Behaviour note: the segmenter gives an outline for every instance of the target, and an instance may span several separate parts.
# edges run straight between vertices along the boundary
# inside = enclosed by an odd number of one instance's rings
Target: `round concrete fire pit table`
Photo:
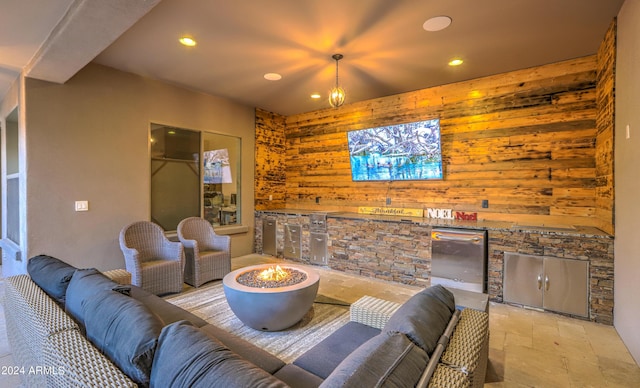
[[[311,307],[316,297],[319,286],[319,275],[316,271],[296,265],[278,263],[280,267],[284,269],[289,268],[303,273],[307,275],[305,280],[299,283],[282,287],[266,288],[253,287],[241,284],[236,280],[239,276],[247,272],[267,269],[277,264],[263,264],[245,267],[231,272],[223,278],[223,285],[226,298],[231,309],[234,313],[243,323],[252,328],[264,331],[276,331],[285,329],[292,326],[302,319]]]

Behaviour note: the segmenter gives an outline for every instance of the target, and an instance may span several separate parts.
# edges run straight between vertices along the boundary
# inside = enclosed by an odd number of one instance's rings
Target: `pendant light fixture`
[[[336,82],[335,87],[331,89],[329,97],[329,102],[332,107],[336,108],[341,106],[344,102],[346,96],[344,90],[339,86],[338,77],[338,61],[343,58],[343,54],[335,54],[331,57],[336,61]]]

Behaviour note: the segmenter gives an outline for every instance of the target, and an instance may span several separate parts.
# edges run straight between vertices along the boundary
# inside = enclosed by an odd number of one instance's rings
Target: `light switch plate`
[[[75,211],[88,211],[89,209],[89,205],[88,201],[75,201]]]

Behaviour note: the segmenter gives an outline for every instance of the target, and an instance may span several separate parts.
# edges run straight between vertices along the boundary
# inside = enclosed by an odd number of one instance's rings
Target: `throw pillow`
[[[414,343],[420,347],[430,356],[437,345],[439,338],[446,328],[455,308],[455,303],[453,294],[441,285],[437,285],[428,288],[414,295],[397,310],[390,318],[382,330],[388,332],[392,332],[396,331],[406,334]]]
[[[182,387],[199,388],[220,387],[231,388],[262,387],[284,388],[288,386],[283,382],[232,352],[216,339],[210,337],[187,321],[179,321],[164,327],[159,338],[151,372],[151,387]]]
[[[141,386],[145,387],[149,385],[152,364],[158,338],[163,326],[162,321],[139,301],[115,291],[108,289],[95,292],[93,297],[86,300],[83,309],[87,338],[117,366],[128,376]]]
[[[60,305],[64,305],[65,301],[67,288],[76,268],[54,257],[45,255],[40,255],[30,258],[27,265],[27,270],[32,280],[46,293]]]
[[[382,333],[366,342],[343,360],[338,366],[323,382],[320,386],[324,388],[342,387],[346,388],[353,387],[414,387],[418,382],[427,364],[429,358],[425,352],[410,341],[404,334],[396,332],[392,333]]]

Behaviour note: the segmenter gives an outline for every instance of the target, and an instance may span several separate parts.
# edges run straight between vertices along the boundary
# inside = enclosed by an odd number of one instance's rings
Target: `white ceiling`
[[[340,83],[346,90],[348,103],[574,58],[595,53],[611,21],[617,14],[624,0],[291,0],[163,0],[156,5],[157,0],[0,0],[0,99],[23,67],[28,76],[62,83],[93,58],[95,62],[286,115],[328,108],[327,93],[335,82],[335,63],[330,55],[340,52],[345,57],[340,63]],[[429,17],[448,14],[453,20],[451,27],[439,32],[427,32],[421,26]],[[181,46],[176,39],[185,34],[193,36],[199,44],[191,48]],[[458,68],[447,67],[447,62],[456,55],[466,62]],[[281,81],[267,81],[262,76],[270,71],[283,75]],[[311,92],[322,93],[322,100],[311,100]],[[83,57],[66,63],[60,59],[71,57]],[[70,14],[68,10],[77,8],[83,11]],[[46,75],[36,71],[47,68]]]

